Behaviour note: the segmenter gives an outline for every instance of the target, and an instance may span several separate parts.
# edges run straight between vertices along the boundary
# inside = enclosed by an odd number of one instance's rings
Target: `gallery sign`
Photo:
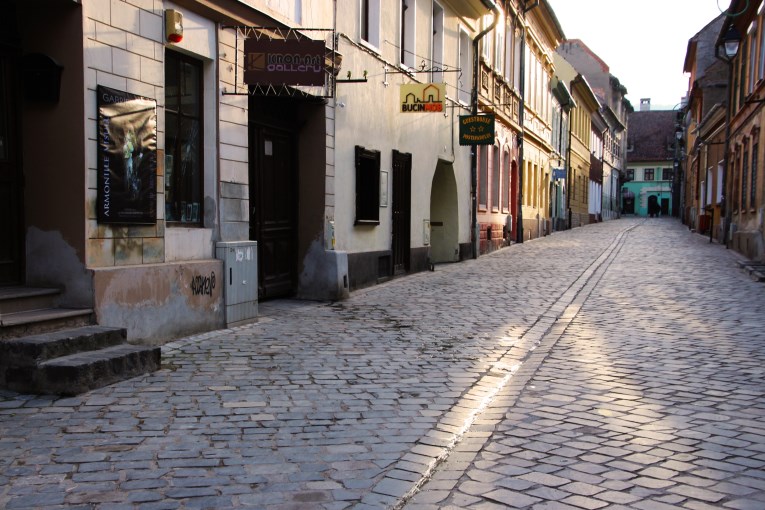
[[[157,134],[156,100],[101,86],[97,86],[98,127],[98,159],[97,198],[96,202],[98,223],[132,224],[156,224],[156,196],[157,164],[156,154]]]
[[[401,113],[413,112],[417,113],[424,112],[444,112],[445,90],[445,84],[441,83],[427,83],[423,84],[402,84],[400,87],[400,93]]]
[[[249,85],[283,85],[306,86],[325,86],[325,45],[324,41],[305,38],[301,39],[272,39],[267,37],[251,38],[244,40],[244,82]]]
[[[478,114],[476,115],[465,115],[459,117],[459,145],[493,145],[495,140],[495,116],[492,114]]]

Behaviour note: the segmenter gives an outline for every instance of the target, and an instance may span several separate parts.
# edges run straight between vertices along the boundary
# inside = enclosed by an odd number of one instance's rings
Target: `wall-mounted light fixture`
[[[178,44],[183,38],[183,16],[181,12],[173,9],[167,9],[165,12],[165,33],[167,42]]]

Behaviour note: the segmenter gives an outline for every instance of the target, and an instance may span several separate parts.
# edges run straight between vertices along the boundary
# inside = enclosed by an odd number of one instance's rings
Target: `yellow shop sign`
[[[400,91],[401,113],[407,113],[412,112],[416,113],[425,112],[444,112],[445,90],[445,84],[441,83],[427,83],[425,84],[404,84],[400,86]]]

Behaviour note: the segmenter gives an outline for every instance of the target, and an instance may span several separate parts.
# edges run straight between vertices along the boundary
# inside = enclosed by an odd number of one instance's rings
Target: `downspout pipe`
[[[477,115],[478,111],[478,92],[479,62],[479,53],[478,49],[480,40],[495,28],[499,20],[500,14],[499,8],[493,0],[481,0],[485,7],[494,13],[494,18],[492,22],[488,27],[477,34],[473,41],[473,84],[471,102],[471,111],[472,115]],[[477,154],[478,146],[473,144],[471,158],[471,208],[472,216],[471,220],[472,258],[477,260],[478,256],[479,235],[477,221]]]
[[[517,217],[517,232],[516,241],[522,244],[524,240],[523,217],[523,200],[524,178],[524,144],[525,90],[525,78],[526,30],[525,17],[527,13],[539,5],[539,0],[536,0],[531,4],[527,6],[524,0],[523,16],[522,20],[521,33],[520,68],[520,90],[519,119],[520,133],[518,137],[519,180],[519,189]]]

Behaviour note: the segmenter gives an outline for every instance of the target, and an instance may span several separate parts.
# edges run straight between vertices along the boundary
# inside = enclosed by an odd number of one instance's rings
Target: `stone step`
[[[746,261],[736,261],[740,268],[748,274],[750,278],[756,281],[761,282],[765,281],[765,263],[760,262]]]
[[[113,328],[93,325],[78,328],[61,330],[0,341],[0,372],[3,366],[15,365],[21,367],[32,367],[40,363],[51,359],[87,351],[91,351],[122,344],[127,343],[127,334],[125,328]]]
[[[8,286],[6,287],[0,287],[0,316],[7,314],[29,310],[50,308],[54,307],[56,299],[60,293],[59,289],[49,288],[39,288],[19,286]]]
[[[161,347],[123,344],[90,351],[82,352],[52,359],[40,363],[33,370],[9,368],[6,374],[6,382],[9,389],[26,393],[36,393],[70,395],[78,394],[123,380],[159,370],[161,362]]]
[[[19,311],[0,315],[0,340],[8,339],[54,331],[67,328],[71,328],[88,325],[92,323],[93,310],[88,308],[44,308]]]

